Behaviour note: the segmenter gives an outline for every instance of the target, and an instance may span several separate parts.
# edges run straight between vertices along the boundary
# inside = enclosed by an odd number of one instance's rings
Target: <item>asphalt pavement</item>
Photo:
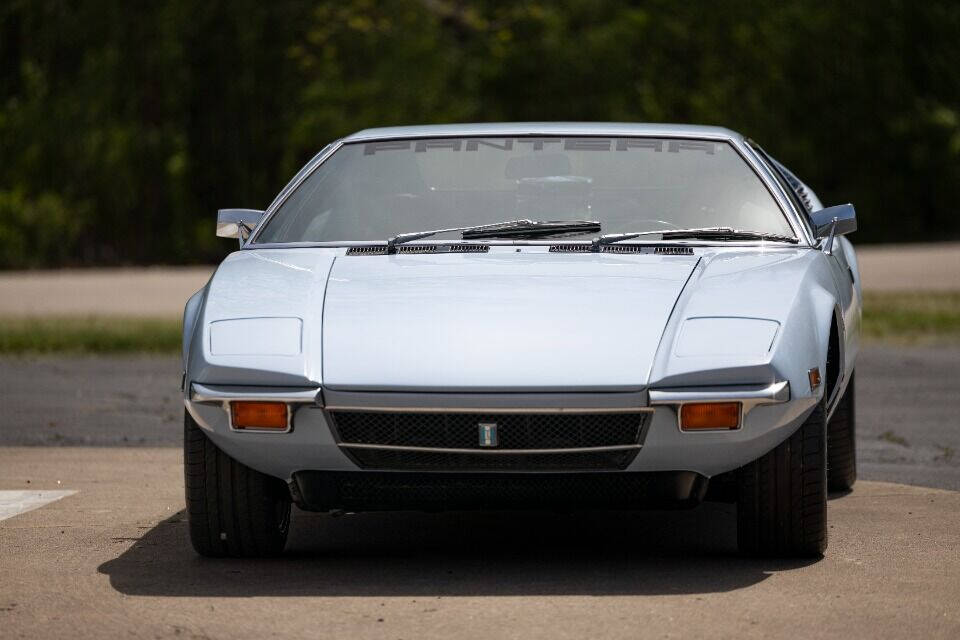
[[[179,358],[141,356],[76,358],[53,356],[38,358],[1,358],[0,368],[0,445],[115,446],[181,446],[183,406],[179,388],[181,368]],[[956,490],[960,490],[960,347],[900,347],[869,345],[862,350],[857,369],[858,446],[861,478]]]

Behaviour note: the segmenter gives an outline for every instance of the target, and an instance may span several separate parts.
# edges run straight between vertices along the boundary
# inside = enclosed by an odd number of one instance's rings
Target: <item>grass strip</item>
[[[901,344],[960,344],[960,292],[872,292],[864,295],[863,336],[868,340]]]
[[[172,354],[179,352],[181,340],[181,319],[168,318],[99,316],[93,317],[70,316],[51,316],[47,317],[0,317],[0,354],[68,353],[77,354],[145,353]]]
[[[176,318],[80,316],[16,317],[0,317],[0,354],[72,353],[78,354],[143,353],[174,354],[179,352],[181,337],[180,319]],[[943,293],[939,292],[886,292],[864,294],[863,337],[869,341],[897,344],[960,344],[960,292]]]

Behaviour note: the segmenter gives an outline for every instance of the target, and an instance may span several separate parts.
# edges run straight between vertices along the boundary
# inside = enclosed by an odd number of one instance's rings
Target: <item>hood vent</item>
[[[482,244],[458,243],[449,245],[439,244],[406,244],[395,247],[397,254],[428,254],[451,253],[487,253],[490,245]],[[386,255],[386,245],[366,245],[349,248],[345,255],[351,256],[356,255]]]
[[[691,247],[683,246],[655,246],[632,244],[609,244],[601,247],[601,253],[626,254],[645,254],[668,255],[693,255],[694,251]],[[592,245],[587,243],[573,243],[567,244],[550,245],[549,251],[553,253],[588,253],[592,251]]]

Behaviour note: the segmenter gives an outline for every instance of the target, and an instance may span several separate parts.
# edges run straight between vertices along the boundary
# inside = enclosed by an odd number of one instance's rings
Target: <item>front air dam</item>
[[[525,510],[547,510],[558,511],[620,509],[669,509],[694,507],[704,499],[709,482],[706,477],[691,471],[585,473],[482,473],[301,471],[294,474],[290,487],[295,503],[303,509],[313,511],[374,511]]]

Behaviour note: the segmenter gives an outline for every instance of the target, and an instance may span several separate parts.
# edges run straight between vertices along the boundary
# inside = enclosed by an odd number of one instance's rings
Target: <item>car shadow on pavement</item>
[[[288,596],[382,596],[431,597],[499,595],[604,595],[693,594],[731,591],[757,584],[775,572],[804,567],[816,561],[742,558],[736,554],[735,507],[726,504],[706,503],[693,510],[564,514],[526,512],[504,513],[402,513],[350,515],[338,518],[295,510],[287,551],[279,558],[246,560],[200,558],[190,547],[184,511],[154,526],[118,557],[98,567],[118,592],[131,595],[213,597]]]

